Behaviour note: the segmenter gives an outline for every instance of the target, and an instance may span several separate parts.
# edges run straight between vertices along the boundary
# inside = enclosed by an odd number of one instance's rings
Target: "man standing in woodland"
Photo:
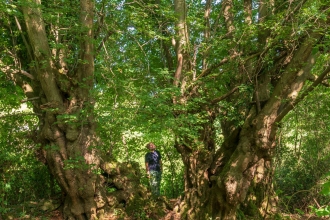
[[[156,147],[154,143],[150,142],[146,146],[149,151],[145,156],[145,163],[147,175],[148,179],[149,177],[149,182],[151,190],[152,195],[155,199],[156,198],[160,196],[160,186],[162,171],[162,158],[160,152],[156,150]]]

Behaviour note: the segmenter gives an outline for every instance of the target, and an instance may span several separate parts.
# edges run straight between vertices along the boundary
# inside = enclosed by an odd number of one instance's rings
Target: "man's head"
[[[152,151],[156,149],[156,147],[154,143],[151,142],[147,144],[146,147],[148,149]]]

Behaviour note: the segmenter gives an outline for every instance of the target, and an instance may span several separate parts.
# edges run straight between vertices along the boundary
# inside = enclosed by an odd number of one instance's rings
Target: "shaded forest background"
[[[47,114],[56,114],[58,121],[54,122],[55,127],[62,122],[83,132],[85,118],[89,118],[92,109],[97,143],[91,147],[100,153],[102,159],[114,165],[123,164],[138,170],[137,179],[142,192],[148,188],[148,182],[144,170],[145,145],[150,141],[154,142],[163,156],[164,170],[161,188],[166,211],[174,211],[171,202],[185,201],[189,204],[187,183],[190,169],[187,162],[196,152],[203,156],[206,150],[216,156],[229,140],[236,144],[227,133],[239,132],[244,126],[252,112],[262,113],[264,106],[268,106],[280,80],[290,73],[302,68],[307,74],[303,78],[305,87],[297,89],[297,97],[289,96],[280,98],[285,110],[274,123],[276,128],[275,146],[267,156],[271,165],[267,171],[267,186],[261,190],[262,196],[249,192],[246,200],[250,205],[243,203],[235,211],[236,219],[247,219],[251,216],[270,216],[281,219],[292,214],[300,216],[313,215],[327,217],[330,213],[330,183],[329,179],[330,155],[330,95],[328,79],[329,51],[329,1],[192,1],[157,2],[143,1],[95,1],[93,24],[93,36],[86,40],[87,26],[82,26],[77,15],[78,1],[14,1],[0,0],[0,47],[3,52],[0,57],[0,216],[17,218],[46,216],[63,205],[64,192],[50,168],[46,152],[58,151],[52,139],[40,141],[39,136]],[[27,33],[28,23],[23,7],[41,11],[49,46],[55,71],[54,75],[61,95],[68,103],[81,91],[87,98],[79,112],[58,113],[56,106],[48,110],[49,98],[41,91],[34,97],[27,93],[25,85],[33,85],[40,76],[36,67],[47,66],[47,59],[40,59],[35,55],[31,55],[35,48],[25,41],[33,34]],[[166,212],[154,216],[149,203],[139,201],[128,207],[125,199],[114,204],[111,211],[114,217],[128,216],[132,219],[155,219],[166,216]],[[81,46],[93,44],[93,77],[80,78],[74,74],[89,64]],[[84,169],[84,154],[64,160],[64,170]],[[106,189],[109,194],[119,189],[117,183],[107,183]],[[101,166],[93,171],[100,176],[107,170],[107,166]],[[260,212],[259,196],[268,199]],[[314,90],[314,84],[318,76],[324,74]],[[260,8],[262,4],[267,5],[267,12]],[[258,166],[256,173],[252,179],[258,179]],[[191,150],[190,154],[185,154],[184,148]],[[304,53],[298,52],[307,45]],[[14,78],[15,73],[23,78]],[[259,19],[263,13],[265,20]],[[302,76],[298,74],[293,81]]]
[[[304,216],[308,213],[313,214],[313,208],[326,207],[330,200],[328,196],[322,193],[324,183],[327,183],[329,172],[329,136],[330,128],[328,94],[328,89],[320,88],[311,98],[303,102],[283,121],[278,139],[278,146],[274,160],[275,164],[273,182],[278,201],[278,213],[293,214]],[[7,215],[16,217],[49,215],[50,211],[57,208],[61,192],[54,178],[50,174],[46,166],[36,159],[34,143],[29,140],[30,131],[29,127],[33,127],[36,120],[28,109],[22,111],[17,104],[21,99],[8,100],[5,95],[2,100],[10,101],[2,109],[9,113],[1,118],[1,166],[1,215]],[[108,116],[98,116],[103,122],[99,133],[104,135],[104,146],[109,150],[114,151],[114,156],[120,161],[136,161],[143,174],[144,166],[143,158],[146,150],[145,143],[150,140],[154,140],[157,144],[158,148],[163,154],[165,165],[162,184],[162,195],[172,199],[181,196],[184,192],[182,175],[183,171],[179,156],[171,147],[171,140],[161,131],[148,134],[140,133],[129,133],[121,137],[125,141],[118,141],[115,146],[109,136],[111,123],[106,123]],[[147,187],[147,180],[142,173],[141,178],[142,184]],[[13,90],[17,97],[21,97],[18,91]],[[328,215],[326,210],[319,215]],[[34,201],[38,206],[30,205]],[[147,215],[141,219],[148,219]],[[0,94],[5,94],[4,89]],[[119,131],[118,138],[122,135]],[[12,112],[16,108],[18,112]]]

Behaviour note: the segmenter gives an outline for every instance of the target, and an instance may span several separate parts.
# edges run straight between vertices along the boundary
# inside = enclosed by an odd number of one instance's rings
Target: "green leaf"
[[[321,193],[324,195],[329,196],[330,194],[330,181],[327,182],[322,185],[322,188]]]

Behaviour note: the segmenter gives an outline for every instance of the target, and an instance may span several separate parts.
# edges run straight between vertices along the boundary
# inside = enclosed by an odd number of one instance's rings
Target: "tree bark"
[[[215,137],[214,120],[221,114],[215,106],[222,98],[217,101],[212,101],[199,109],[192,111],[207,111],[209,121],[205,122],[199,132],[200,136],[193,140],[183,134],[177,134],[177,142],[174,146],[181,155],[185,168],[184,176],[185,182],[185,193],[180,208],[181,219],[212,219],[231,220],[236,219],[237,210],[240,206],[247,211],[252,203],[256,205],[254,215],[264,216],[272,210],[276,198],[272,190],[271,179],[273,170],[271,162],[276,144],[277,123],[288,113],[288,107],[295,103],[311,70],[312,63],[312,50],[315,44],[323,37],[319,31],[310,31],[309,35],[301,37],[294,48],[288,48],[289,55],[284,59],[273,60],[276,65],[282,66],[281,73],[277,79],[274,72],[265,68],[264,58],[269,49],[268,38],[272,37],[268,29],[261,28],[259,34],[257,31],[259,51],[253,60],[248,57],[247,62],[238,64],[238,70],[227,70],[240,72],[240,68],[248,71],[248,77],[253,76],[254,96],[253,102],[246,105],[244,123],[240,126],[235,126],[229,121],[222,121],[222,133],[224,137],[224,142],[218,150],[215,146]],[[187,62],[191,58],[182,55],[183,48],[187,48],[187,39],[181,39],[181,45],[177,45],[177,55],[178,63],[174,85],[181,88],[181,99],[185,102],[174,102],[174,104],[189,103],[192,94],[198,97],[198,94],[181,87],[187,82],[191,70],[183,65],[182,58]],[[222,10],[226,27],[226,36],[233,36],[236,30],[234,25],[233,4],[231,0],[222,1]],[[177,37],[187,36],[183,30],[186,12],[181,1],[175,1],[175,11],[178,17],[177,24]],[[260,16],[259,24],[265,21],[274,11],[267,11],[275,5],[273,0],[260,1]],[[238,82],[233,81],[229,84],[228,95],[222,96],[230,102],[239,99],[239,95],[235,96],[233,90],[238,83],[244,83],[247,76],[237,76]],[[251,26],[251,1],[244,1],[246,16],[246,24]],[[234,58],[239,52],[234,44],[232,50],[227,52]],[[207,69],[203,69],[201,75],[195,79],[197,81],[206,75]],[[264,193],[271,192],[272,198]],[[243,54],[249,54],[243,49]]]
[[[96,219],[96,204],[94,200],[97,176],[94,171],[99,163],[99,156],[93,146],[97,143],[97,138],[95,134],[95,124],[93,116],[93,101],[90,95],[90,91],[93,87],[94,61],[92,38],[93,14],[94,6],[92,1],[84,0],[80,1],[80,20],[82,28],[82,38],[80,46],[79,57],[82,61],[78,65],[77,69],[70,79],[62,70],[56,67],[48,41],[47,35],[40,7],[41,3],[39,0],[30,1],[30,2],[22,7],[30,45],[33,51],[33,55],[34,65],[31,71],[35,76],[35,81],[29,84],[33,91],[40,96],[40,99],[34,103],[34,110],[40,113],[40,129],[36,140],[41,144],[41,150],[52,174],[56,179],[65,195],[63,211],[65,219]]]
[[[239,205],[243,204],[252,185],[258,183],[263,179],[262,170],[269,169],[264,161],[269,161],[275,146],[275,134],[277,129],[275,125],[268,127],[266,131],[270,134],[269,138],[265,139],[260,136],[261,132],[265,132],[263,122],[256,113],[256,109],[254,106],[241,130],[234,132],[229,143],[225,141],[221,148],[215,153],[206,149],[214,149],[212,142],[205,143],[204,148],[193,152],[181,150],[188,147],[176,147],[184,157],[185,171],[185,194],[184,199],[181,205],[181,215],[182,219],[236,219],[236,212]],[[208,133],[208,135],[212,137],[212,133]]]

